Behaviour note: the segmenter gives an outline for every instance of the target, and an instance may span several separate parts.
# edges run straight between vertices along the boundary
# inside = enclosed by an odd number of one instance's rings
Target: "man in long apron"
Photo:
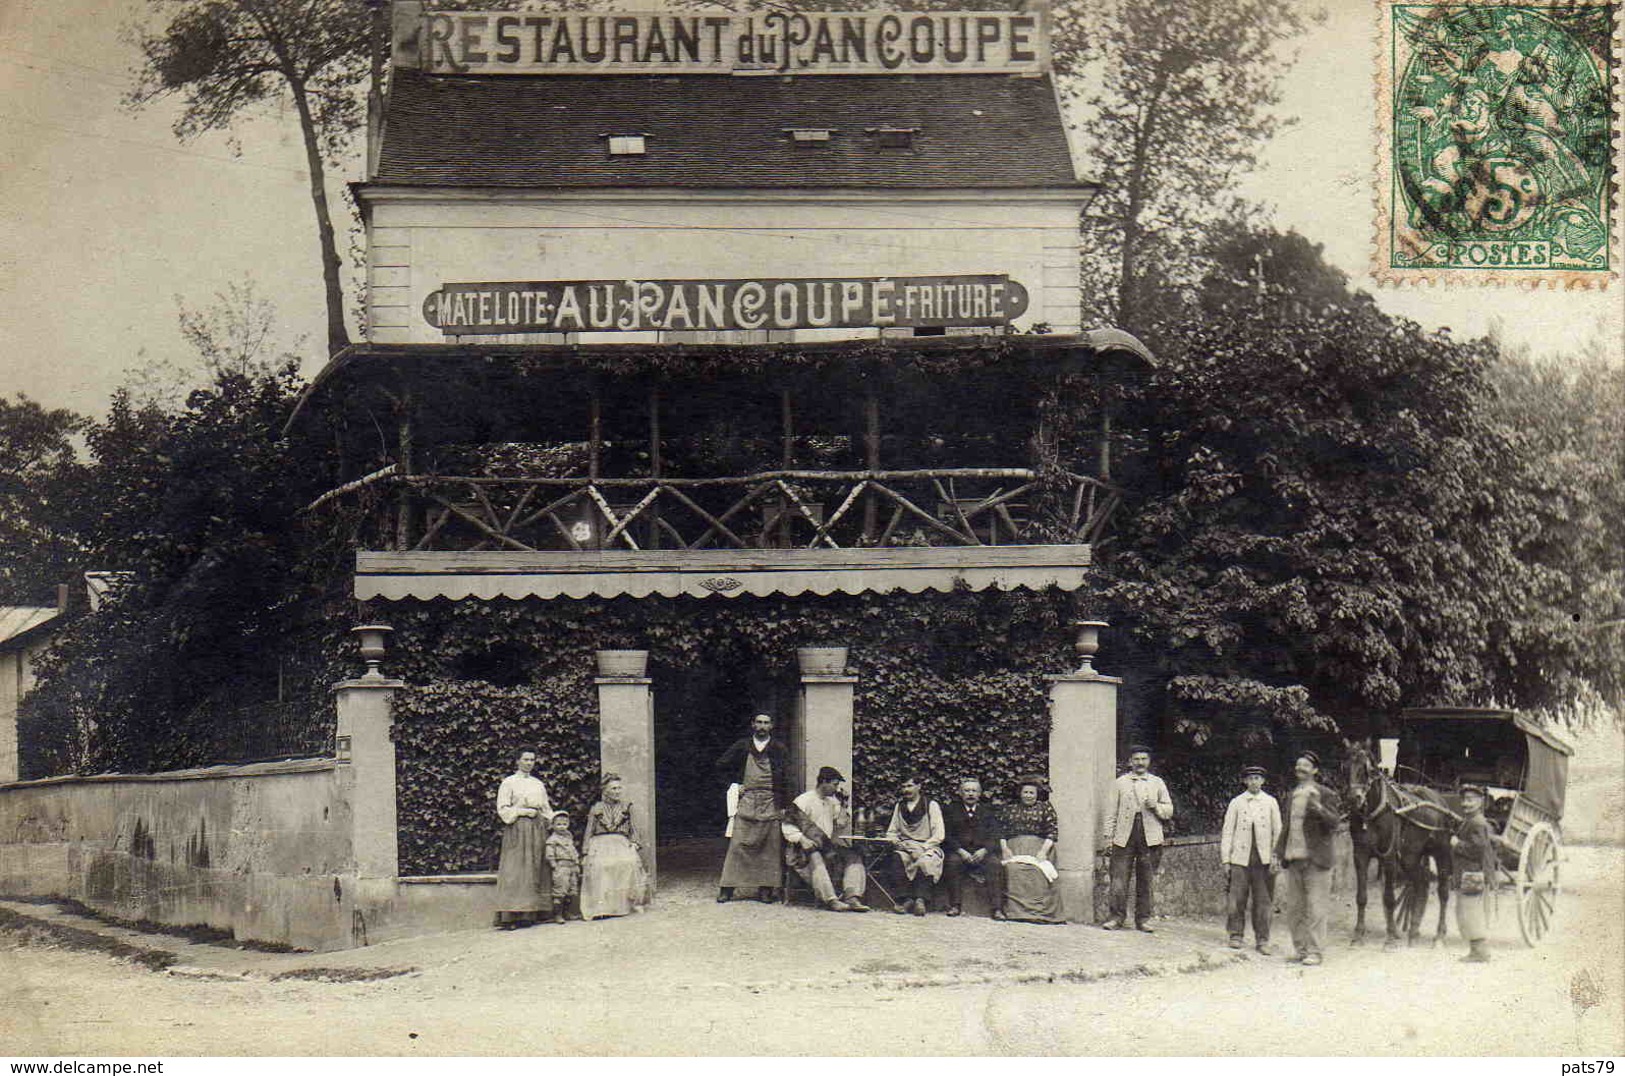
[[[781,820],[783,807],[788,801],[789,766],[784,746],[772,737],[773,717],[758,713],[752,720],[751,735],[740,739],[728,748],[716,763],[725,780],[740,785],[737,806],[731,822],[730,842],[720,881],[718,903],[730,901],[736,888],[756,888],[759,900],[771,902],[776,888],[781,884],[782,856]]]

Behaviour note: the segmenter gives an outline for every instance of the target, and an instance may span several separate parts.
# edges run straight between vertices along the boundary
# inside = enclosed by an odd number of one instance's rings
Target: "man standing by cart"
[[[1461,821],[1451,841],[1454,861],[1457,917],[1459,931],[1469,944],[1469,953],[1462,958],[1465,962],[1488,962],[1486,896],[1493,891],[1498,877],[1498,862],[1491,833],[1483,811],[1487,793],[1483,785],[1463,784],[1459,789]]]

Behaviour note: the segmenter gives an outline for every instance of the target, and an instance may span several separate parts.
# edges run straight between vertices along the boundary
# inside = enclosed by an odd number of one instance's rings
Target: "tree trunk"
[[[1140,218],[1145,209],[1147,187],[1149,183],[1150,147],[1157,130],[1158,112],[1172,73],[1166,65],[1157,71],[1145,108],[1144,117],[1136,134],[1132,163],[1127,183],[1128,201],[1124,215],[1118,293],[1117,324],[1126,330],[1134,333],[1139,313],[1139,248],[1141,233]]]
[[[325,185],[325,171],[314,120],[303,83],[289,78],[290,87],[299,118],[305,151],[318,230],[326,301],[328,348],[331,356],[351,343],[344,321],[344,302],[340,276],[341,266]]]

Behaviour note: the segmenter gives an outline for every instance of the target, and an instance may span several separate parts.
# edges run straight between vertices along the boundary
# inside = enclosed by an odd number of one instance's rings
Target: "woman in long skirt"
[[[601,798],[588,812],[582,846],[583,857],[580,896],[581,915],[585,920],[630,914],[648,904],[648,878],[641,856],[641,840],[632,817],[631,805],[623,800],[623,784],[618,774],[604,774],[601,784]]]
[[[1052,804],[1040,800],[1042,782],[1036,778],[1022,779],[1017,788],[1018,802],[1005,811],[1002,818],[1004,836],[1001,840],[1001,854],[1006,875],[1005,916],[1010,921],[1058,924],[1063,922],[1056,881],[1059,875],[1053,864],[1052,853],[1058,837],[1058,819]]]
[[[515,773],[503,780],[497,793],[497,813],[503,825],[496,898],[496,926],[509,930],[521,923],[534,921],[552,908],[551,877],[545,853],[547,826],[552,814],[545,785],[531,774],[536,764],[536,753],[526,750],[520,754]]]

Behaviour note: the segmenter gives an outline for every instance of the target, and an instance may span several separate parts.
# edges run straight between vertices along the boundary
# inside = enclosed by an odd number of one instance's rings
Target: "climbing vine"
[[[492,869],[499,839],[494,807],[495,790],[520,750],[534,747],[555,805],[579,817],[592,800],[598,775],[598,718],[592,659],[595,649],[642,647],[667,666],[754,661],[776,675],[792,676],[796,647],[836,642],[851,647],[850,668],[857,676],[854,777],[865,805],[877,807],[910,771],[920,773],[935,796],[947,797],[957,776],[973,774],[1001,796],[1021,773],[1047,770],[1047,675],[1070,667],[1072,599],[1058,592],[961,592],[947,594],[837,595],[822,598],[648,599],[402,603],[367,611],[397,628],[390,669],[416,686],[399,695],[395,718],[402,873],[443,873]]]

